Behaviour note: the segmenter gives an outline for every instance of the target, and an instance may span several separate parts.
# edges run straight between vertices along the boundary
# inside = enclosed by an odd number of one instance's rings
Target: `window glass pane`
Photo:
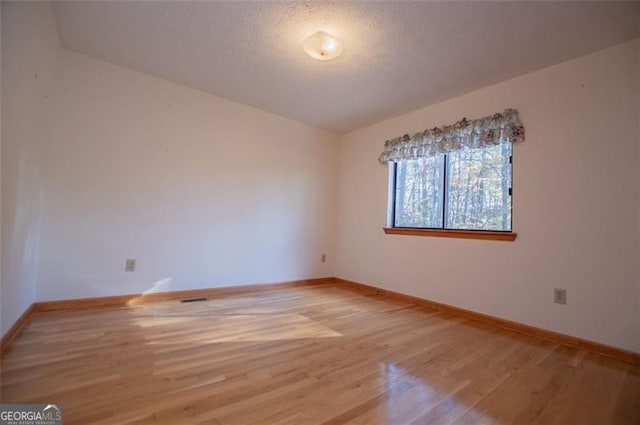
[[[395,221],[395,227],[404,227],[442,228],[443,213],[444,155],[438,155],[433,157],[402,161],[396,165]]]
[[[445,215],[446,219],[445,227],[451,229],[467,229],[511,231],[511,197],[508,192],[511,185],[511,165],[509,161],[512,147],[510,143],[501,144],[480,149],[466,149],[452,152],[447,155],[447,194]]]

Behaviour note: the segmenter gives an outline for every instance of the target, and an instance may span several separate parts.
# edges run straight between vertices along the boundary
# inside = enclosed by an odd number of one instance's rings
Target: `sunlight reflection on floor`
[[[453,380],[443,376],[432,381],[428,381],[420,376],[415,376],[406,369],[394,363],[380,365],[381,373],[385,378],[387,387],[388,400],[382,404],[376,413],[377,418],[385,423],[420,423],[420,418],[429,411],[442,403],[455,403],[446,410],[453,410],[456,403],[455,394],[469,384],[469,380]]]
[[[206,344],[224,342],[247,342],[270,341],[291,339],[312,338],[343,337],[342,334],[311,319],[299,314],[226,314],[218,315],[210,313],[206,318],[200,315],[176,316],[155,316],[136,318],[134,324],[143,328],[152,328],[158,326],[182,325],[189,322],[197,322],[196,328],[197,332],[190,332],[183,336],[177,335],[168,341],[149,334],[147,344],[154,345],[185,343]],[[178,326],[175,331],[180,332],[184,327]]]

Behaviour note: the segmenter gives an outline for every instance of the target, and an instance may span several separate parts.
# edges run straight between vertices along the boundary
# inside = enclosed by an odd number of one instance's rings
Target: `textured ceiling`
[[[295,2],[112,2],[73,2],[55,1],[54,10],[63,46],[72,50],[189,86],[339,133],[351,130],[516,76],[640,36],[640,2],[464,2],[331,2],[317,1]],[[343,55],[334,61],[320,62],[305,56],[300,40],[318,30],[324,30],[342,39],[345,47]]]

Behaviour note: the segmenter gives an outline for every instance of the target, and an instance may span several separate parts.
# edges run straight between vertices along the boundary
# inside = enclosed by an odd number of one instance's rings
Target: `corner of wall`
[[[43,190],[42,169],[46,154],[53,99],[53,89],[60,43],[51,3],[47,2],[1,2],[2,24],[1,77],[2,81],[1,118],[2,151],[1,162],[1,204],[2,250],[0,272],[0,288],[2,292],[0,312],[0,331],[3,335],[35,300]]]

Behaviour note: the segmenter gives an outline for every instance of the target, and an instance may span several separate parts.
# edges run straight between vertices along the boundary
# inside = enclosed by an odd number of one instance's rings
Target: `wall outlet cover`
[[[566,304],[566,289],[556,288],[554,288],[554,303],[562,304]]]
[[[128,272],[134,272],[136,268],[136,259],[128,259],[126,260],[125,271]]]

